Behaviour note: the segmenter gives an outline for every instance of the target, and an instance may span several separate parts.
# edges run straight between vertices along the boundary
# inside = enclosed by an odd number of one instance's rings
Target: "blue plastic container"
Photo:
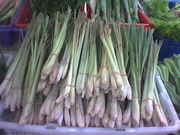
[[[28,28],[14,28],[14,32],[16,36],[16,38],[18,41],[22,41],[24,39],[27,29]]]
[[[161,61],[165,58],[167,58],[173,56],[173,54],[180,54],[180,41],[176,41],[169,39],[160,37],[156,35],[154,35],[154,40],[161,41],[163,42],[160,50],[159,56],[158,60],[159,58],[159,61]]]
[[[12,46],[15,42],[17,38],[16,32],[14,30],[14,25],[17,17],[19,13],[21,8],[22,8],[23,4],[23,2],[22,2],[16,12],[9,25],[0,25],[0,45],[3,47],[8,47]]]
[[[167,0],[169,4],[169,8],[173,8],[177,3],[180,3],[180,0]]]
[[[15,41],[16,37],[16,36],[15,32],[14,32],[12,27],[5,29],[0,29],[0,45],[3,47],[9,47],[13,45]]]

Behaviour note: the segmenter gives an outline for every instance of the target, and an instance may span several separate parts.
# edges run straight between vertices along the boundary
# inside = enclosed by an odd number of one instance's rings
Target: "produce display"
[[[180,75],[179,77],[180,71],[180,54],[176,55],[174,53],[174,56],[170,58],[165,58],[162,63],[161,62],[158,66],[158,71],[161,76],[166,89],[173,103],[178,114],[180,115]]]
[[[57,123],[61,126],[86,127],[97,127],[120,128],[124,125],[131,127],[158,126],[168,126],[167,119],[162,109],[155,83],[155,76],[157,65],[158,54],[161,46],[153,41],[153,30],[146,29],[142,26],[137,27],[133,24],[125,27],[122,22],[106,22],[97,15],[93,16],[91,20],[86,18],[84,13],[80,12],[74,15],[69,7],[66,13],[55,12],[52,18],[42,13],[37,14],[33,16],[27,32],[20,49],[14,61],[10,67],[3,82],[0,86],[0,94],[3,101],[5,110],[9,110],[15,114],[14,121],[20,124],[43,124],[51,122]]]
[[[167,38],[172,39],[178,41],[180,41],[180,33],[179,35],[180,27],[180,4],[177,4],[173,9],[169,9],[168,4],[165,0],[147,0],[143,2],[143,5],[146,13],[147,13],[150,18],[150,23],[154,25],[155,28],[155,32],[164,38]]]
[[[90,4],[92,9],[92,13],[98,14],[102,15],[103,19],[107,21],[118,20],[122,22],[139,22],[138,13],[137,15],[138,5],[138,0],[90,0]]]
[[[87,1],[85,0],[52,0],[54,1],[50,0],[29,0],[30,6],[32,10],[32,11],[40,13],[38,12],[42,12],[52,17],[55,12],[60,11],[64,12],[64,11],[68,9],[68,6],[72,8],[70,9],[74,9],[74,10],[79,8],[83,6],[82,5]]]
[[[91,15],[100,15],[103,19],[107,21],[118,20],[122,22],[139,22],[138,13],[137,15],[138,5],[138,0],[94,0],[65,0],[67,1],[60,0],[62,1],[57,0],[53,0],[53,2],[50,0],[30,0],[30,6],[33,12],[42,12],[52,17],[55,12],[60,11],[66,11],[68,6],[70,6],[73,12],[75,12],[82,8],[85,3],[87,4],[87,11],[83,11],[89,14],[90,14],[89,17],[90,19]]]
[[[0,0],[0,25],[6,25],[10,24],[10,23],[16,12],[18,8],[22,1],[23,0]]]

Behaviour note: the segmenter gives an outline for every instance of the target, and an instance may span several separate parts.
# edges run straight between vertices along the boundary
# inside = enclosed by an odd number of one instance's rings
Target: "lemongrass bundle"
[[[111,67],[108,68],[111,68],[111,74],[113,74],[115,78],[117,86],[118,86],[119,95],[118,95],[120,99],[120,100],[124,100],[126,98],[127,94],[127,90],[125,88],[124,90],[123,84],[124,86],[123,82],[119,68],[116,55],[115,56],[115,52],[112,40],[111,34],[112,28],[107,24],[103,24],[103,22],[101,22],[100,34],[101,38],[102,41],[105,48],[106,52],[108,56],[109,63]]]
[[[70,97],[70,101],[73,106],[75,103],[75,88],[76,78],[78,70],[79,63],[80,59],[81,51],[82,51],[83,43],[85,36],[85,32],[87,28],[87,23],[85,22],[80,22],[78,19],[77,21],[76,19],[74,28],[73,39],[71,45],[72,45],[70,65],[68,73],[64,90],[60,92],[59,96],[56,101],[56,103],[58,103],[62,101],[64,99],[68,97]],[[82,30],[81,28],[82,26]]]
[[[101,61],[100,74],[100,84],[102,89],[106,92],[108,92],[110,85],[109,87],[110,83],[109,85],[109,81],[110,77],[109,79],[110,74],[109,76],[110,72],[109,74],[109,69],[107,61],[108,59],[107,58],[107,54],[106,54],[104,49],[103,48]]]
[[[116,50],[117,59],[119,67],[119,68],[123,82],[124,85],[123,86],[124,89],[127,89],[125,90],[127,93],[127,97],[130,101],[132,98],[132,91],[127,75],[124,63],[124,59],[126,59],[122,56],[124,56],[123,53],[122,37],[122,28],[121,28],[122,26],[118,23],[114,24],[113,23],[113,28],[116,38],[116,43],[113,43],[116,45],[114,45],[116,49],[115,52]]]
[[[143,90],[142,104],[141,107],[141,116],[143,119],[150,120],[152,118],[153,112],[153,96],[155,85],[155,76],[157,64],[159,49],[160,51],[160,45],[157,44],[152,42],[150,46],[150,50],[148,58],[147,71],[146,78]]]
[[[82,50],[79,68],[77,75],[76,84],[76,92],[78,95],[82,95],[83,98],[86,93],[86,91],[87,87],[86,89],[87,79],[88,68],[89,50],[89,44],[88,40],[89,36],[89,25],[88,23],[87,30],[85,36],[84,42]]]
[[[152,40],[152,30],[144,30],[144,27],[142,26],[138,28],[135,27],[137,26],[131,25],[133,26],[129,26],[123,29],[123,31],[125,38],[125,45],[128,46],[129,50],[130,57],[129,61],[130,67],[130,81],[132,88],[132,110],[136,113],[132,113],[132,125],[136,127],[137,126],[139,126],[140,122],[140,104],[139,100],[141,97],[142,90],[141,85],[142,87],[142,81],[143,73],[147,59],[149,51],[149,47]],[[132,36],[133,34],[133,38]]]
[[[29,79],[28,86],[29,86],[26,92],[28,92],[23,95],[24,96],[27,98],[23,98],[27,101],[24,101],[22,112],[19,122],[19,124],[24,124],[32,122],[29,120],[31,120],[30,116],[32,116],[34,109],[33,107],[34,105],[36,94],[37,87],[40,73],[41,69],[43,65],[43,62],[46,51],[46,43],[48,36],[47,36],[49,20],[49,17],[42,15],[44,14],[40,14],[36,17],[36,21],[35,26],[32,33],[31,34],[31,39],[32,39],[30,44],[31,50],[31,54],[29,66],[29,72],[30,72],[29,76],[27,76],[25,77]]]
[[[89,48],[89,60],[88,64],[89,64],[87,83],[87,93],[88,97],[92,97],[94,95],[98,96],[99,94],[99,88],[100,86],[98,78],[99,78],[98,74],[97,55],[97,49],[96,38],[97,34],[96,36],[97,31],[96,30],[97,28],[96,24],[97,26],[96,22],[95,22],[90,25],[90,33],[89,38],[90,36],[89,43],[90,41]]]
[[[41,75],[41,80],[46,80],[47,77],[52,73],[54,66],[55,63],[57,62],[59,54],[64,44],[65,39],[67,31],[68,23],[71,15],[71,11],[69,8],[68,11],[67,15],[63,15],[58,12],[57,12],[55,17],[54,32],[53,46],[49,56],[42,70]]]

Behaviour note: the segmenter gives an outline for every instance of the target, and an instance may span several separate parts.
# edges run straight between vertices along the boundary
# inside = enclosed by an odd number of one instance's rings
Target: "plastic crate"
[[[173,8],[177,3],[180,3],[180,0],[167,0],[169,5],[169,8]]]
[[[16,20],[15,21],[15,27],[17,31],[18,29],[19,28],[24,29],[28,27],[28,23],[27,22],[31,17],[30,9],[29,5],[29,1],[27,0],[25,0],[21,9],[20,10]]]
[[[161,61],[165,58],[167,58],[173,56],[173,54],[180,54],[180,41],[176,41],[169,39],[160,37],[156,35],[154,35],[154,40],[155,40],[159,41],[157,42],[162,41],[162,44],[159,55],[159,61]]]
[[[138,15],[141,23],[145,24],[149,24],[150,28],[153,28],[153,26],[154,25],[150,24],[149,18],[142,10],[138,9]]]
[[[15,14],[10,23],[11,24],[5,25],[0,25],[0,45],[3,47],[8,47],[12,46],[15,42],[15,40],[17,36],[15,32],[14,31],[14,27],[13,29],[15,22],[15,21],[18,15],[19,11],[22,6],[22,2],[19,7],[17,9]]]
[[[9,47],[13,45],[15,41],[16,37],[15,32],[14,34],[13,28],[9,28],[7,29],[0,29],[0,45],[3,47]]]
[[[159,37],[161,36],[154,35],[154,40],[162,41],[162,43],[163,41],[162,46],[160,50],[159,57],[159,61],[161,61],[165,58],[167,57],[171,57],[174,53],[176,54],[180,54],[180,41],[175,41],[170,39]],[[139,10],[138,11],[139,17],[141,22],[143,23],[147,23],[149,24],[152,29],[153,27],[153,26],[151,23],[150,25],[149,18],[143,11]]]
[[[161,80],[159,75],[156,76],[156,81],[158,88],[159,95],[162,106],[162,107],[167,118],[169,123],[169,126],[159,127],[150,127],[130,128],[122,127],[122,129],[118,129],[98,128],[86,128],[64,127],[60,127],[56,124],[38,125],[18,125],[17,123],[11,122],[4,121],[2,116],[3,112],[3,108],[2,103],[1,101],[0,108],[0,119],[0,129],[3,129],[7,134],[8,135],[93,135],[143,135],[159,135],[172,134],[177,133],[180,128],[180,122],[170,99]],[[11,118],[10,114],[9,116],[5,117]]]

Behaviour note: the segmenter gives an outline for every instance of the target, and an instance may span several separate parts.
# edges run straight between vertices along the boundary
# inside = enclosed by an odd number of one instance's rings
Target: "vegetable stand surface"
[[[180,122],[175,111],[171,101],[168,95],[159,75],[156,75],[156,83],[158,87],[158,91],[160,98],[162,104],[163,102],[163,109],[165,112],[165,114],[168,118],[169,126],[161,127],[152,127],[132,128],[122,127],[122,129],[118,129],[96,128],[76,128],[68,127],[70,128],[64,127],[60,127],[56,124],[48,124],[43,126],[39,125],[27,125],[21,126],[16,123],[10,122],[6,122],[8,121],[4,119],[3,114],[3,110],[2,101],[0,107],[1,116],[0,125],[0,129],[4,129],[7,134],[8,135],[35,135],[33,134],[40,135],[82,135],[80,134],[87,135],[91,134],[98,135],[102,135],[106,134],[113,135],[117,134],[132,135],[138,135],[136,134],[143,135],[164,135],[173,133],[177,133],[180,128]],[[9,115],[5,118],[11,117],[11,115]]]
[[[78,134],[78,130],[81,134],[94,132],[98,135],[103,129],[105,133],[137,133],[142,132],[142,129],[151,129],[145,132],[151,134],[153,129],[157,131],[152,134],[166,131],[166,133],[177,131],[176,122],[172,123],[169,119],[170,113],[162,109],[161,97],[158,93],[155,77],[158,60],[158,54],[162,43],[153,42],[153,30],[148,27],[134,23],[110,22],[105,22],[105,20],[112,18],[110,14],[106,15],[104,10],[103,18],[98,15],[92,15],[90,19],[87,19],[86,3],[83,12],[79,12],[73,16],[73,11],[69,8],[64,12],[55,12],[51,18],[43,13],[38,13],[33,15],[20,49],[15,59],[8,70],[5,78],[0,86],[0,92],[3,108],[2,119],[5,124],[1,124],[3,129],[6,124],[14,123],[20,128],[26,130],[26,127],[38,128],[42,127],[42,130],[47,130],[47,134],[53,133],[57,134],[60,130],[62,134],[69,133]],[[42,134],[41,131],[33,130],[31,134],[37,132]],[[133,16],[129,16],[128,20],[136,19]],[[126,3],[126,9],[128,10],[128,3]],[[174,130],[168,129],[173,126]]]

